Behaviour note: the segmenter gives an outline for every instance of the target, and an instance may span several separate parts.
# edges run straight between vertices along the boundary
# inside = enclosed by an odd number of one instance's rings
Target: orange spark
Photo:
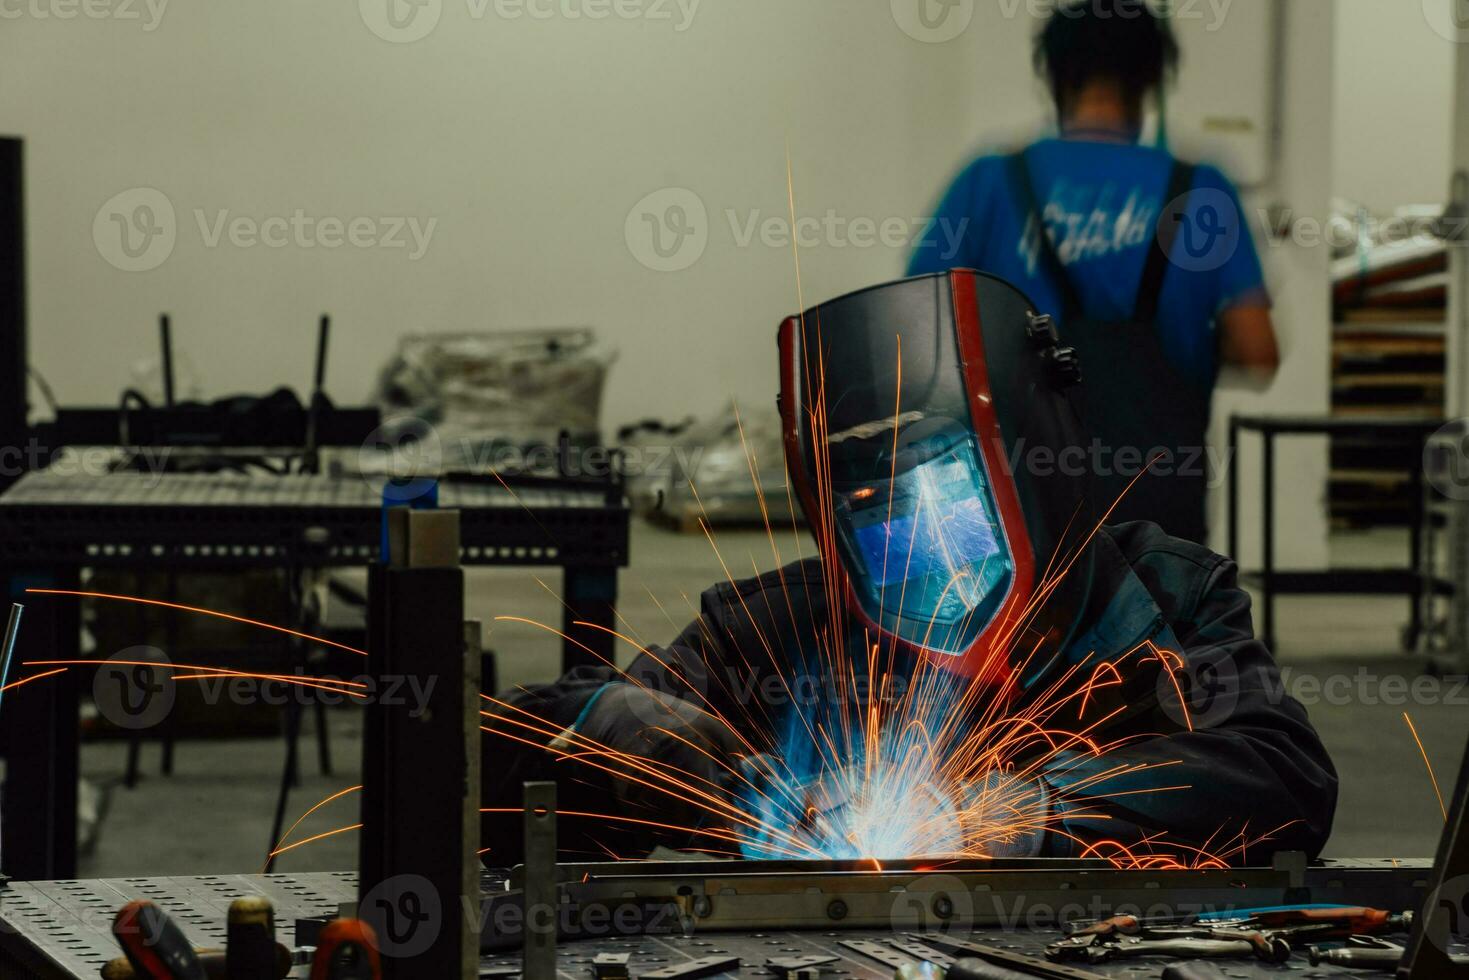
[[[1403,716],[1418,747],[1426,767],[1445,822],[1447,822],[1447,810],[1443,796],[1431,762],[1428,756],[1424,745],[1409,714],[1405,711]]]
[[[214,617],[278,632],[364,656],[367,652],[344,644],[281,626],[218,611],[147,598],[86,591],[28,588],[26,592],[32,594],[69,596],[130,602],[160,607]]]

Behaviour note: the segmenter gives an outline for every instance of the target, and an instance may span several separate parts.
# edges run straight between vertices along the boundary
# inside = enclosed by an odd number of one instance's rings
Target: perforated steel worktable
[[[213,571],[364,566],[377,558],[382,529],[383,483],[356,476],[270,475],[119,472],[77,475],[43,470],[25,476],[0,496],[0,577],[15,600],[29,602],[17,649],[17,661],[77,659],[79,626],[76,599],[24,597],[24,587],[77,588],[81,569],[111,566],[139,570]],[[630,511],[618,483],[565,479],[468,477],[444,480],[439,491],[440,506],[459,510],[462,564],[560,567],[563,575],[563,669],[613,655],[617,569],[627,564]],[[8,745],[25,747],[7,759],[8,805],[1,826],[7,873],[26,879],[60,878],[76,874],[75,832],[78,681],[73,670],[6,701],[3,723]]]
[[[40,980],[91,980],[118,951],[108,930],[112,914],[125,902],[139,897],[153,900],[175,919],[197,947],[222,947],[226,912],[232,898],[263,893],[274,903],[281,940],[291,942],[293,919],[336,915],[340,904],[355,900],[355,874],[319,873],[296,875],[183,877],[13,883],[0,891],[0,980],[31,977]],[[774,975],[768,960],[810,955],[834,958],[819,967],[820,980],[891,980],[895,968],[872,954],[885,950],[888,958],[911,956],[902,946],[912,942],[887,930],[810,930],[679,933],[563,942],[558,948],[559,977],[565,980],[591,980],[593,957],[602,952],[627,953],[632,980],[651,972],[712,955],[738,955],[741,965],[721,976],[766,977]],[[1302,957],[1286,965],[1270,966],[1246,960],[1218,961],[1226,977],[1325,978],[1371,976],[1360,971],[1310,966]],[[1037,956],[1057,934],[1047,929],[1009,931],[980,928],[973,932],[973,939],[1003,949]],[[1157,978],[1170,960],[1148,959],[1087,967],[1106,977]],[[507,951],[484,956],[480,975],[506,980],[519,972],[519,952]],[[305,977],[308,971],[299,968],[292,976]]]

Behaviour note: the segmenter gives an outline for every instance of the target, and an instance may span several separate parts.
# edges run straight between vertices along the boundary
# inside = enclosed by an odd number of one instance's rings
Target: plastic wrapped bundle
[[[562,430],[569,433],[574,444],[590,446],[600,443],[602,394],[607,373],[617,353],[599,342],[590,327],[409,336],[401,340],[397,353],[380,376],[378,400],[388,421],[413,417],[435,427],[446,465],[482,469],[503,462],[493,458],[497,452],[555,445]]]
[[[789,527],[794,502],[788,493],[779,415],[775,408],[739,409],[732,404],[709,419],[671,426],[649,423],[623,429],[619,440],[628,460],[629,491],[636,509],[686,530],[696,530],[701,517],[713,525],[762,524],[765,518],[760,507],[762,494],[772,528]]]

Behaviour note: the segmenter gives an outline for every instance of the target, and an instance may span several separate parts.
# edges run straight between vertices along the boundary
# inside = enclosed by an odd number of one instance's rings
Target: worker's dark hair
[[[1089,82],[1108,78],[1120,84],[1127,98],[1140,101],[1149,91],[1159,88],[1178,66],[1179,48],[1168,19],[1154,11],[1145,0],[1061,0],[1033,43],[1035,69],[1048,83],[1059,112],[1065,100]]]

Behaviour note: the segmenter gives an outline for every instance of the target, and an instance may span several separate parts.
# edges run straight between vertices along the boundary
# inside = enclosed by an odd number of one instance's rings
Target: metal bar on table
[[[552,782],[529,782],[524,784],[524,795],[523,970],[523,980],[556,980],[557,903],[557,881],[556,784]]]

